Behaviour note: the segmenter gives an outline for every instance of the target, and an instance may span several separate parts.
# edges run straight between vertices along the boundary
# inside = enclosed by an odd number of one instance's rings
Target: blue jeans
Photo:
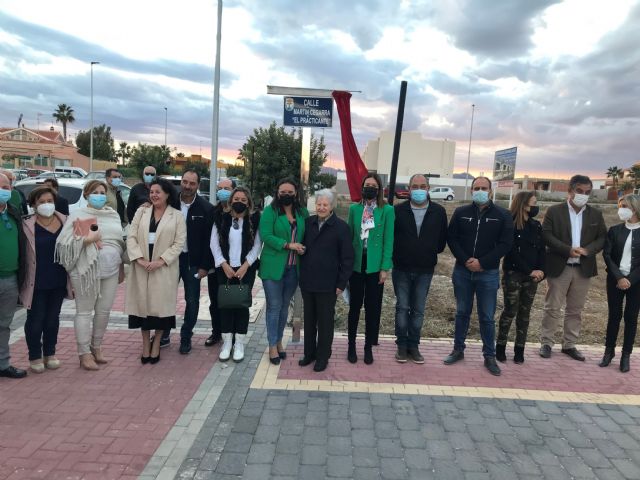
[[[59,327],[61,307],[67,292],[65,287],[61,288],[44,290],[34,290],[32,300],[31,309],[27,311],[27,316],[24,328],[26,341],[28,348],[30,361],[39,359],[43,356],[48,357],[55,355]]]
[[[393,285],[396,298],[395,333],[397,345],[409,348],[417,348],[420,341],[420,336],[424,318],[424,311],[426,302],[426,298],[430,287],[433,275],[432,273],[414,273],[393,269],[392,274]]]
[[[179,257],[179,265],[180,277],[183,281],[185,302],[186,303],[183,321],[180,334],[181,339],[191,340],[193,334],[193,330],[196,325],[199,311],[200,291],[201,280],[194,277],[198,272],[198,267],[193,266],[189,266],[188,257],[188,253],[181,253]],[[163,333],[163,337],[168,337],[170,332],[168,330]]]
[[[263,280],[263,284],[266,300],[266,322],[268,341],[270,347],[276,346],[282,339],[288,316],[289,305],[297,287],[298,279],[297,268],[294,264],[293,266],[286,266],[282,277],[280,281],[268,280]]]
[[[477,302],[477,311],[479,319],[480,333],[483,344],[483,357],[495,357],[495,322],[494,318],[497,301],[497,293],[499,286],[499,270],[495,269],[479,272],[472,272],[457,263],[454,268],[452,277],[457,307],[455,322],[454,350],[461,351],[465,350],[465,340],[469,327],[471,314],[475,295]]]

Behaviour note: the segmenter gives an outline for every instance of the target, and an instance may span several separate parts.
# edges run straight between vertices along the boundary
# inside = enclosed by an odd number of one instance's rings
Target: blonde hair
[[[91,180],[84,186],[83,191],[83,195],[85,199],[99,186],[105,187],[104,188],[106,193],[107,187],[106,183],[100,180]]]
[[[628,194],[623,196],[620,200],[624,200],[628,206],[634,213],[639,220],[640,218],[640,195],[636,194]]]

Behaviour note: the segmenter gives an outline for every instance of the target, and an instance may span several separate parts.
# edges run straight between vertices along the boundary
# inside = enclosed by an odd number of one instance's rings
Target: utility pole
[[[467,201],[468,191],[468,186],[470,162],[470,154],[472,137],[473,125],[474,118],[475,104],[472,104],[472,109],[471,120],[469,140],[468,155],[466,171],[465,180],[465,189],[464,200]]]
[[[216,50],[214,77],[213,111],[212,132],[211,160],[210,169],[210,200],[214,205],[217,204],[217,199],[215,194],[217,186],[218,180],[217,160],[218,156],[218,139],[219,117],[219,101],[220,79],[220,64],[221,42],[221,32],[222,20],[223,0],[218,0],[217,19]]]
[[[91,61],[91,105],[90,110],[91,110],[90,114],[91,118],[90,135],[90,161],[89,172],[93,171],[93,130],[94,126],[93,111],[93,66],[100,63],[96,61]]]

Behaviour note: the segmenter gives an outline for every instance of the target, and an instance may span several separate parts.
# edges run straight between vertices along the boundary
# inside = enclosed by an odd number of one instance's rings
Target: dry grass
[[[448,247],[439,257],[428,297],[422,337],[445,337],[452,338],[454,330],[455,302],[451,280],[451,274],[455,261]],[[606,276],[604,262],[601,254],[597,254],[599,276],[592,279],[585,308],[583,312],[583,319],[580,343],[603,345],[607,321],[607,303],[605,283]],[[391,280],[385,286],[381,323],[381,334],[394,335],[395,298]],[[546,281],[540,285],[532,308],[528,340],[535,342],[539,339],[540,327],[547,284]],[[348,307],[340,298],[336,310],[336,328],[342,331],[346,330]],[[614,208],[605,208],[605,221],[609,227],[619,222]],[[478,322],[474,312],[468,337],[479,339]],[[497,321],[503,307],[502,291],[498,295]],[[450,217],[457,204],[446,203],[445,206]],[[362,316],[359,327],[363,328],[364,321]],[[560,330],[555,338],[562,339]],[[546,208],[541,207],[541,219]],[[512,328],[510,342],[516,329]],[[637,340],[635,345],[640,345]]]

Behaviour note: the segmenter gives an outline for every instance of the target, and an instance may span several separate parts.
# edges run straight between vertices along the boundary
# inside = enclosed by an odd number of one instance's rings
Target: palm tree
[[[634,188],[638,188],[640,184],[640,164],[636,164],[630,168],[629,175],[633,182]]]
[[[57,110],[53,112],[53,117],[56,119],[56,123],[62,123],[63,129],[63,136],[66,143],[67,137],[67,123],[75,123],[74,111],[72,107],[65,104],[59,104]]]
[[[121,157],[123,166],[126,164],[126,160],[130,158],[131,154],[131,149],[127,142],[124,141],[119,143],[119,147],[120,147],[117,153],[117,157]]]
[[[606,174],[607,178],[612,178],[613,185],[613,189],[617,191],[618,183],[619,178],[623,171],[616,166],[613,166],[608,168]]]

